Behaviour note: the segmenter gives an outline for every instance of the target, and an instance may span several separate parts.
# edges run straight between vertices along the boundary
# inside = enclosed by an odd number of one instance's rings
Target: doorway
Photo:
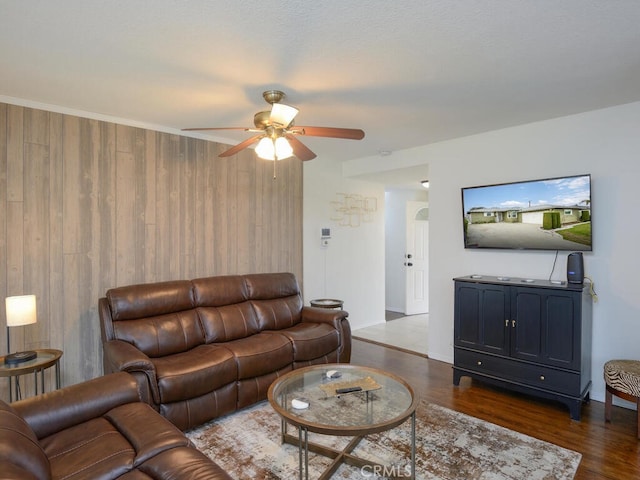
[[[402,170],[403,181],[394,182],[393,178],[399,178],[400,169],[395,176],[386,172],[385,179],[384,224],[385,234],[385,322],[354,331],[354,337],[411,353],[427,356],[429,313],[409,314],[405,312],[419,310],[428,311],[428,250],[429,192],[419,179],[428,178],[428,166],[422,166]],[[408,254],[412,255],[411,263],[427,261],[414,270],[413,282],[414,298],[421,300],[422,308],[409,306],[407,311],[407,271]],[[413,238],[420,250],[415,250],[414,244],[408,245],[408,238]],[[414,275],[420,268],[425,273]],[[415,296],[415,290],[425,293]]]
[[[405,304],[404,311],[405,315],[411,315],[428,313],[429,309],[428,286],[428,273],[429,263],[428,250],[429,228],[429,210],[427,202],[407,201],[406,206],[406,250],[404,266],[405,270]]]

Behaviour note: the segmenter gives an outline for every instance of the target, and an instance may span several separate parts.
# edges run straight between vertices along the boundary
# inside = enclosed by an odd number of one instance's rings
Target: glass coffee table
[[[309,451],[329,457],[334,460],[320,478],[329,479],[342,463],[361,468],[367,468],[369,473],[376,471],[389,473],[390,468],[351,454],[365,435],[391,430],[411,417],[410,460],[411,478],[415,478],[415,415],[418,399],[410,385],[398,376],[378,369],[344,364],[324,364],[297,369],[284,375],[273,382],[268,391],[269,402],[282,419],[282,442],[298,445],[300,479],[308,479],[308,459]],[[342,451],[309,442],[308,437],[309,432],[327,435],[350,436],[354,437]],[[297,427],[298,435],[294,436],[287,432],[287,424]],[[396,475],[407,475],[404,469]],[[342,389],[355,390],[344,394]]]

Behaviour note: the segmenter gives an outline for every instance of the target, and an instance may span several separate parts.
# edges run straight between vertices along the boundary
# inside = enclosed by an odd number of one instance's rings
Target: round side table
[[[343,305],[343,301],[336,299],[316,299],[310,301],[310,305],[313,307],[325,308],[330,309],[342,309]]]
[[[56,389],[60,388],[60,374],[59,361],[64,352],[54,349],[37,349],[35,358],[31,360],[16,364],[5,364],[5,356],[0,357],[0,377],[7,377],[9,380],[9,401],[12,402],[14,398],[13,393],[15,389],[15,400],[21,400],[21,394],[19,384],[18,377],[25,374],[34,373],[35,394],[44,393],[45,389],[44,374],[44,370],[54,366],[55,368],[55,377]],[[40,373],[40,390],[38,382],[38,373]]]

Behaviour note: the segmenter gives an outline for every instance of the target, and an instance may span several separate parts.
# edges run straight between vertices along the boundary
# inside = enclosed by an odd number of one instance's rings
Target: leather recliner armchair
[[[4,480],[56,480],[60,479],[89,480],[103,479],[144,480],[231,480],[230,476],[206,456],[193,447],[185,435],[143,400],[144,393],[133,376],[123,372],[108,375],[9,404],[0,400],[0,477]]]

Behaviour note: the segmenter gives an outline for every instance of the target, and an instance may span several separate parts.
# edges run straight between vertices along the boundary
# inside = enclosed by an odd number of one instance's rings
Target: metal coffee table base
[[[384,472],[385,478],[406,478],[415,479],[416,435],[416,415],[415,410],[411,416],[411,456],[410,461],[411,473],[410,477],[403,476],[404,470],[400,471],[394,469],[356,456],[351,453],[365,436],[355,436],[342,451],[314,443],[308,442],[308,429],[304,427],[298,427],[298,437],[287,433],[287,422],[283,419],[281,423],[282,427],[281,439],[283,443],[287,443],[298,446],[299,464],[299,480],[308,480],[309,476],[308,459],[309,451],[333,459],[332,463],[318,479],[323,480],[330,479],[342,463],[359,468],[368,467],[372,469],[377,468],[379,472]]]

